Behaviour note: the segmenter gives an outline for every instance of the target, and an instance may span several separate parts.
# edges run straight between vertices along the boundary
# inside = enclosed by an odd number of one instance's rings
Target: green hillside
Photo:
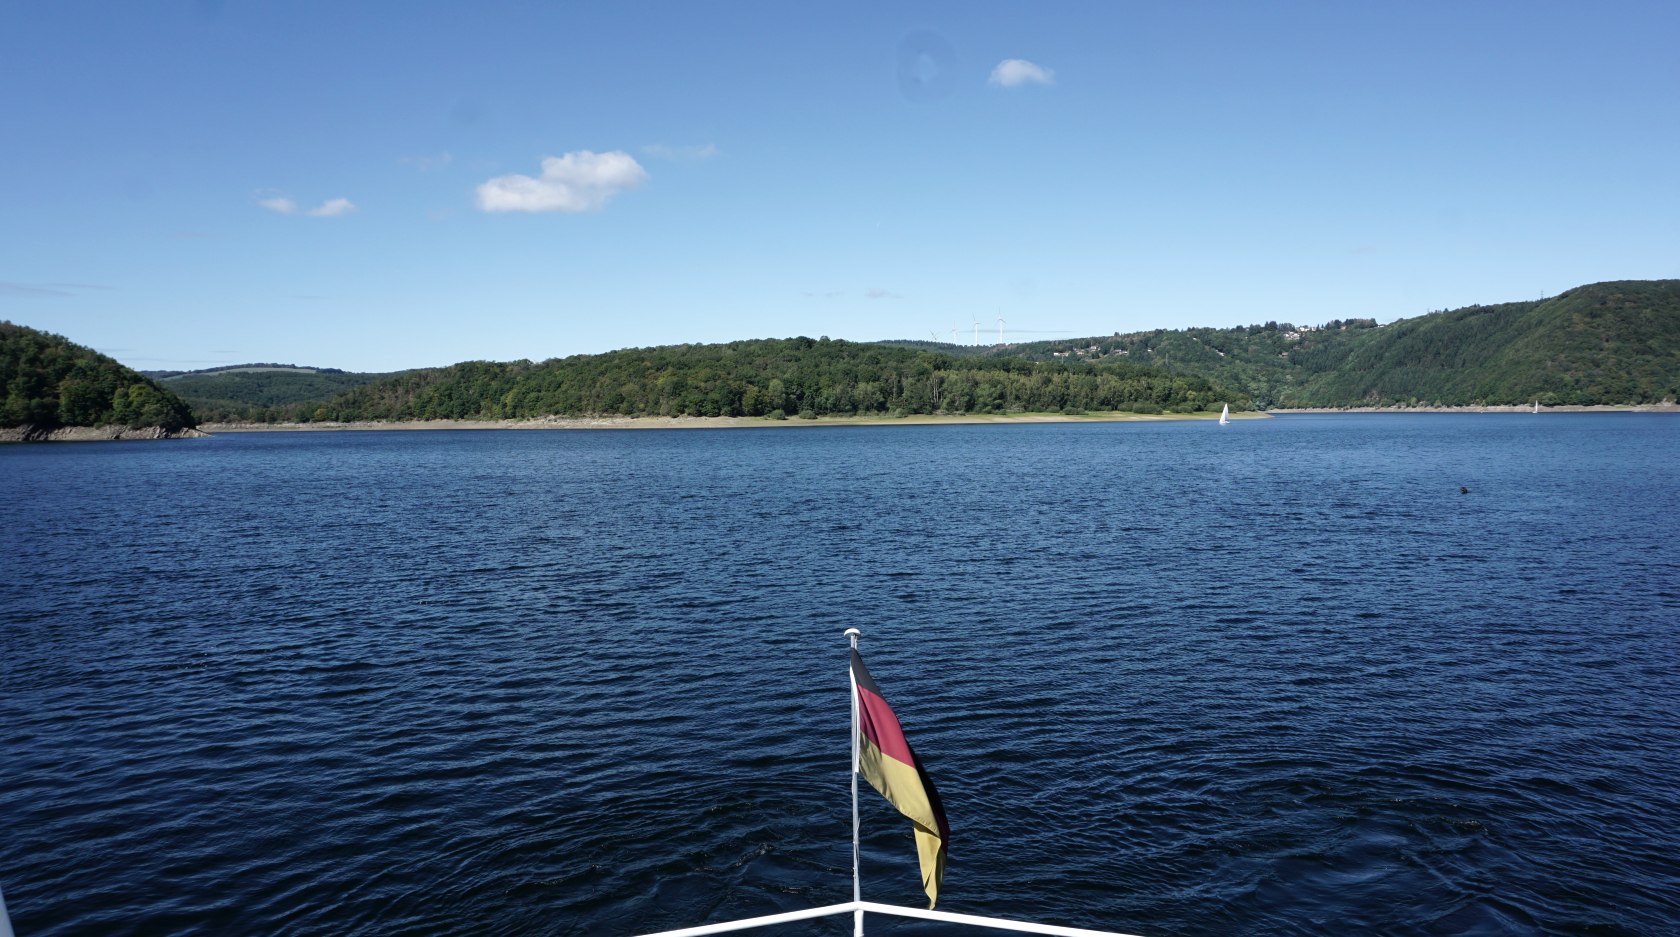
[[[161,383],[184,399],[201,420],[212,422],[262,420],[272,408],[308,403],[321,404],[340,394],[389,375],[373,373],[353,373],[330,369],[303,368],[287,365],[242,365],[201,371],[173,373],[159,379]]]
[[[31,427],[44,431],[65,427],[122,425],[133,428],[160,427],[171,432],[198,425],[187,403],[152,380],[91,349],[51,334],[0,320],[0,387],[5,391],[0,406],[0,427]]]
[[[886,345],[796,338],[633,349],[540,362],[471,362],[395,375],[350,391],[324,404],[273,408],[269,418],[312,420],[492,419],[591,414],[789,417],[843,414],[982,413],[1107,410],[1194,412],[1229,402],[1236,410],[1251,406],[1246,397],[1221,389],[1205,378],[1124,364],[1099,368],[1075,362],[966,358]]]
[[[1497,405],[1539,400],[1543,405],[1640,404],[1680,398],[1680,280],[1608,282],[1579,287],[1545,300],[1470,307],[1405,319],[1380,327],[1371,319],[1343,320],[1317,328],[1274,323],[1230,329],[1165,330],[994,349],[992,355],[1103,362],[1124,361],[1200,375],[1243,392],[1265,407],[1332,407],[1374,405]]]
[[[240,365],[200,372],[165,372],[160,383],[58,336],[0,322],[0,379],[5,393],[0,426],[154,425],[174,430],[208,420],[281,421],[532,418],[545,415],[790,416],[1131,410],[1192,412],[1210,408],[1295,407],[1541,404],[1640,404],[1680,398],[1680,280],[1609,282],[1582,286],[1545,300],[1463,308],[1389,323],[1355,317],[1316,327],[1273,322],[1231,329],[1192,328],[980,348],[919,341],[860,343],[802,338],[633,349],[543,361],[477,362],[383,375],[277,365]]]
[[[1537,398],[1543,405],[1649,403],[1680,397],[1680,280],[1611,282],[1579,287],[1544,301],[1465,309],[1398,322],[1385,328],[1385,341],[1356,345],[1340,368],[1313,381],[1312,392],[1318,399],[1438,399],[1446,403],[1519,403]]]

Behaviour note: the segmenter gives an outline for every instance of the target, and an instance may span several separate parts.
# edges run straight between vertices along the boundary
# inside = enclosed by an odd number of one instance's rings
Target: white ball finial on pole
[[[860,629],[854,628],[847,628],[844,632],[844,636],[848,638],[853,647],[856,646],[858,638],[861,637]]]

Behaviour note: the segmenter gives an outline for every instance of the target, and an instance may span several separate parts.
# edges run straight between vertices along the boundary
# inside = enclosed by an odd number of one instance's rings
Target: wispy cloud
[[[319,206],[306,210],[304,214],[315,217],[335,217],[356,211],[356,206],[347,198],[340,197],[326,200]],[[279,214],[290,215],[298,213],[300,209],[299,204],[289,196],[279,195],[260,195],[256,202],[259,206]]]
[[[672,146],[661,144],[654,144],[641,147],[644,155],[658,159],[678,161],[687,161],[708,159],[719,155],[720,151],[715,144],[707,143],[702,145]]]
[[[1054,85],[1054,74],[1052,70],[1024,59],[1006,59],[998,64],[991,72],[988,83],[996,87],[1013,88],[1031,84]]]
[[[442,170],[452,164],[454,157],[449,151],[436,154],[407,157],[402,157],[400,161],[403,165],[410,166],[421,172],[432,172]]]
[[[844,291],[834,290],[820,292],[806,291],[802,294],[807,298],[837,298],[844,295]]]
[[[44,283],[25,283],[13,281],[0,281],[0,297],[27,298],[65,297],[74,296],[83,291],[105,291],[113,288],[105,285],[54,282]]]
[[[893,299],[900,299],[902,296],[882,288],[869,288],[864,294],[866,298],[870,300]]]
[[[75,295],[71,292],[44,285],[29,284],[13,282],[0,281],[0,296],[19,297],[65,297]]]
[[[616,194],[640,187],[648,178],[648,174],[634,158],[622,151],[599,153],[587,150],[567,152],[563,157],[544,157],[539,177],[517,174],[495,177],[477,187],[477,205],[484,212],[553,212],[576,213],[600,210]]]

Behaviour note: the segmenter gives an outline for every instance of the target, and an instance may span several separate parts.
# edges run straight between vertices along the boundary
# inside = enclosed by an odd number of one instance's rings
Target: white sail
[[[1229,422],[1229,407],[1227,403],[1223,407],[1219,420],[1219,425],[1227,425]]]
[[[1538,400],[1535,400],[1533,407],[1533,413],[1537,415],[1540,411]]]

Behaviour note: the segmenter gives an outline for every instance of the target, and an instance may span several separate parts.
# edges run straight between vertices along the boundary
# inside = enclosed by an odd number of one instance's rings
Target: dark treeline
[[[60,427],[121,425],[136,428],[157,426],[172,432],[198,424],[188,406],[178,397],[151,380],[108,357],[56,335],[0,321],[0,383],[5,393],[0,405],[0,427],[32,426],[46,431]]]
[[[797,338],[633,349],[540,362],[471,362],[395,375],[348,392],[323,403],[270,408],[268,420],[337,421],[432,419],[517,419],[548,415],[727,416],[793,417],[1130,410],[1136,412],[1195,412],[1227,402],[1239,410],[1251,406],[1246,397],[1230,394],[1201,377],[1129,365],[1097,367],[1081,363],[965,358],[886,345]]]

